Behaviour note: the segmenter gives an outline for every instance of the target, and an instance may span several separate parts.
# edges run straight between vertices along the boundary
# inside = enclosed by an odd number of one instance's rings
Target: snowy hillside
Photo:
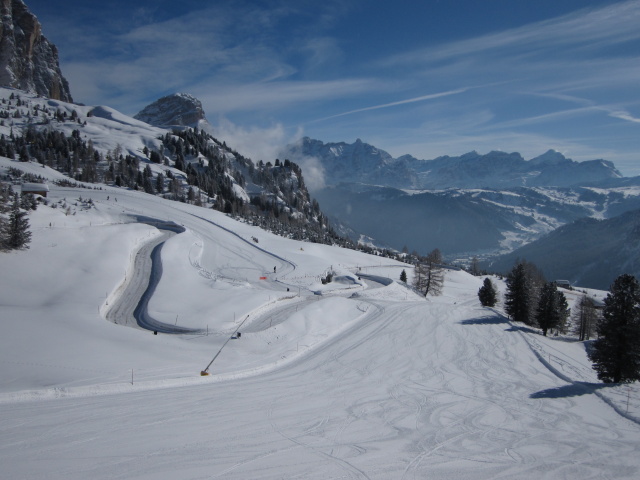
[[[492,271],[510,271],[518,257],[535,263],[549,279],[565,279],[576,285],[586,285],[606,290],[622,272],[640,277],[640,210],[633,210],[607,220],[599,220],[591,218],[585,218],[563,226],[538,240],[494,260],[488,268]]]
[[[309,196],[300,166],[288,160],[256,163],[235,151],[203,129],[182,127],[176,128],[157,128],[105,106],[82,106],[48,99],[14,89],[0,88],[0,156],[38,163],[64,173],[73,180],[93,183],[115,185],[234,214],[282,235],[302,240],[349,245],[349,240],[337,238],[317,202]],[[160,112],[172,119],[182,111],[186,118],[196,114],[191,110],[198,101],[187,95],[166,96],[167,103],[154,104],[145,119],[159,119]],[[193,122],[201,126],[207,121]]]
[[[92,140],[94,148],[101,152],[114,151],[119,145],[123,154],[143,157],[143,147],[159,149],[161,144],[159,137],[165,134],[166,130],[154,127],[125,115],[107,106],[84,106],[46,98],[18,90],[7,88],[0,88],[0,105],[7,113],[0,125],[0,133],[6,137],[17,135],[30,126],[37,129],[49,125],[71,137],[73,130],[79,130],[82,136]],[[53,114],[62,121],[51,121]]]
[[[89,185],[85,188],[59,187],[49,181],[48,203],[29,215],[33,237],[29,250],[0,253],[0,309],[3,331],[0,341],[0,462],[3,478],[114,479],[438,478],[442,479],[547,478],[637,478],[640,468],[640,389],[636,386],[605,386],[597,382],[581,343],[550,337],[509,322],[499,309],[482,309],[476,296],[483,279],[449,270],[442,296],[423,299],[395,280],[408,265],[346,249],[283,239],[214,211],[122,188]],[[2,174],[10,165],[51,180],[61,175],[37,163],[0,160]],[[188,330],[181,334],[154,334],[135,325],[132,314],[144,317],[166,330]],[[320,281],[330,271],[336,273],[331,284]],[[199,375],[219,352],[206,377]]]

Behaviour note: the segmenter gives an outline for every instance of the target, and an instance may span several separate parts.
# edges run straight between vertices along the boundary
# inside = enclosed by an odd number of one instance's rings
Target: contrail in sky
[[[357,109],[333,115],[316,120],[318,121],[325,120],[357,113],[367,111],[385,108],[428,100],[454,95],[466,92],[470,89],[466,87],[460,89],[443,92],[427,95],[412,98],[394,102]]]

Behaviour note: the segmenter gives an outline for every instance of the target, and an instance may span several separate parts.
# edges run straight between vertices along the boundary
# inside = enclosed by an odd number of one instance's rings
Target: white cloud
[[[631,114],[625,111],[617,110],[615,111],[610,111],[609,114],[612,117],[617,118],[631,122],[636,123],[640,123],[640,118],[632,116]]]
[[[325,120],[362,112],[392,107],[395,106],[435,99],[466,92],[469,88],[461,88],[455,90],[420,96],[408,99],[381,104],[357,109],[344,112],[326,117],[320,120]]]
[[[347,97],[376,90],[380,87],[374,80],[357,78],[328,81],[266,82],[235,85],[218,85],[214,90],[205,82],[193,88],[194,93],[207,107],[220,113],[227,113],[233,111],[252,111],[267,109],[284,109],[303,102],[322,101]]]
[[[276,158],[285,160],[286,156],[283,152],[285,147],[290,144],[294,144],[300,141],[304,132],[299,128],[290,134],[280,123],[267,128],[251,127],[240,127],[222,116],[213,130],[214,136],[245,156],[251,159],[256,163],[260,160],[273,162]],[[320,160],[314,157],[308,156],[301,159],[295,159],[296,163],[301,167],[306,186],[311,192],[325,187],[325,179],[324,170]]]
[[[325,179],[325,171],[321,161],[318,157],[307,156],[295,160],[302,169],[304,179],[308,190],[312,193],[325,187],[326,186]]]
[[[442,44],[432,48],[416,50],[393,56],[385,60],[386,65],[422,64],[462,57],[481,55],[482,60],[489,53],[500,55],[510,54],[522,58],[527,58],[542,52],[548,53],[550,48],[556,54],[569,56],[579,51],[599,51],[608,46],[640,39],[640,2],[632,0],[592,10],[582,10],[556,18],[470,39]]]
[[[628,102],[630,96],[623,89],[637,89],[637,80],[640,74],[640,54],[632,45],[640,41],[640,2],[636,0],[610,5],[597,9],[586,9],[556,18],[474,38],[433,45],[428,48],[421,48],[391,56],[379,62],[377,68],[403,72],[406,78],[416,78],[416,84],[445,85],[454,90],[473,78],[475,83],[491,83],[502,79],[504,86],[496,96],[485,98],[487,103],[523,93],[550,93],[574,95],[579,91],[581,96],[600,104],[612,102],[606,96],[617,95],[616,102]]]
[[[283,147],[289,143],[295,143],[302,135],[302,130],[297,130],[292,133],[287,132],[282,124],[275,124],[266,128],[254,127],[246,127],[240,126],[221,116],[214,128],[214,136],[220,140],[225,142],[235,150],[257,163],[260,160],[273,162],[279,155]]]

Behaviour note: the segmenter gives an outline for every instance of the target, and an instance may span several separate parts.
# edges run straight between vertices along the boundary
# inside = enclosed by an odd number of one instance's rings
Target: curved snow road
[[[162,276],[162,269],[161,250],[166,240],[177,233],[185,232],[185,228],[172,222],[164,221],[149,217],[137,215],[135,221],[153,226],[163,231],[162,235],[153,239],[141,246],[135,257],[131,275],[127,280],[124,290],[112,304],[105,316],[107,320],[120,324],[136,323],[141,328],[156,332],[170,334],[203,334],[203,329],[193,329],[165,323],[153,318],[148,311],[148,305]],[[292,271],[296,269],[295,263],[270,252],[248,241],[232,231],[208,219],[192,214],[193,217],[227,232],[251,247],[280,262],[280,272],[285,265]],[[268,284],[284,289],[287,285],[277,280],[270,280]],[[234,251],[234,255],[241,255],[239,251]],[[252,258],[246,258],[250,263]]]
[[[136,220],[140,223],[145,223],[164,231],[162,235],[143,245],[136,254],[132,271],[132,277],[128,279],[124,290],[106,313],[106,319],[115,323],[122,324],[136,323],[141,328],[161,333],[174,334],[202,334],[202,329],[192,329],[164,323],[152,318],[148,311],[148,304],[162,276],[161,250],[166,240],[177,233],[182,233],[185,229],[181,226],[171,222],[162,221],[147,217],[137,217]]]

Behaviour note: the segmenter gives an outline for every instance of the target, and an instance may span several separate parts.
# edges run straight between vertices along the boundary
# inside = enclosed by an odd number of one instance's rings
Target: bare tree
[[[428,261],[438,264],[442,264],[444,262],[443,257],[441,251],[437,248],[436,248],[430,252],[426,257]]]
[[[439,250],[436,249],[419,261],[416,266],[414,278],[414,285],[419,291],[424,292],[425,297],[430,294],[436,296],[441,293],[444,281],[444,270],[442,266],[442,256]]]
[[[475,276],[479,276],[481,274],[480,265],[479,259],[475,256],[474,256],[471,261],[470,268],[470,273]]]
[[[574,325],[573,333],[578,336],[580,341],[589,340],[594,334],[599,315],[594,303],[593,299],[586,295],[585,294],[577,305],[573,315]]]

